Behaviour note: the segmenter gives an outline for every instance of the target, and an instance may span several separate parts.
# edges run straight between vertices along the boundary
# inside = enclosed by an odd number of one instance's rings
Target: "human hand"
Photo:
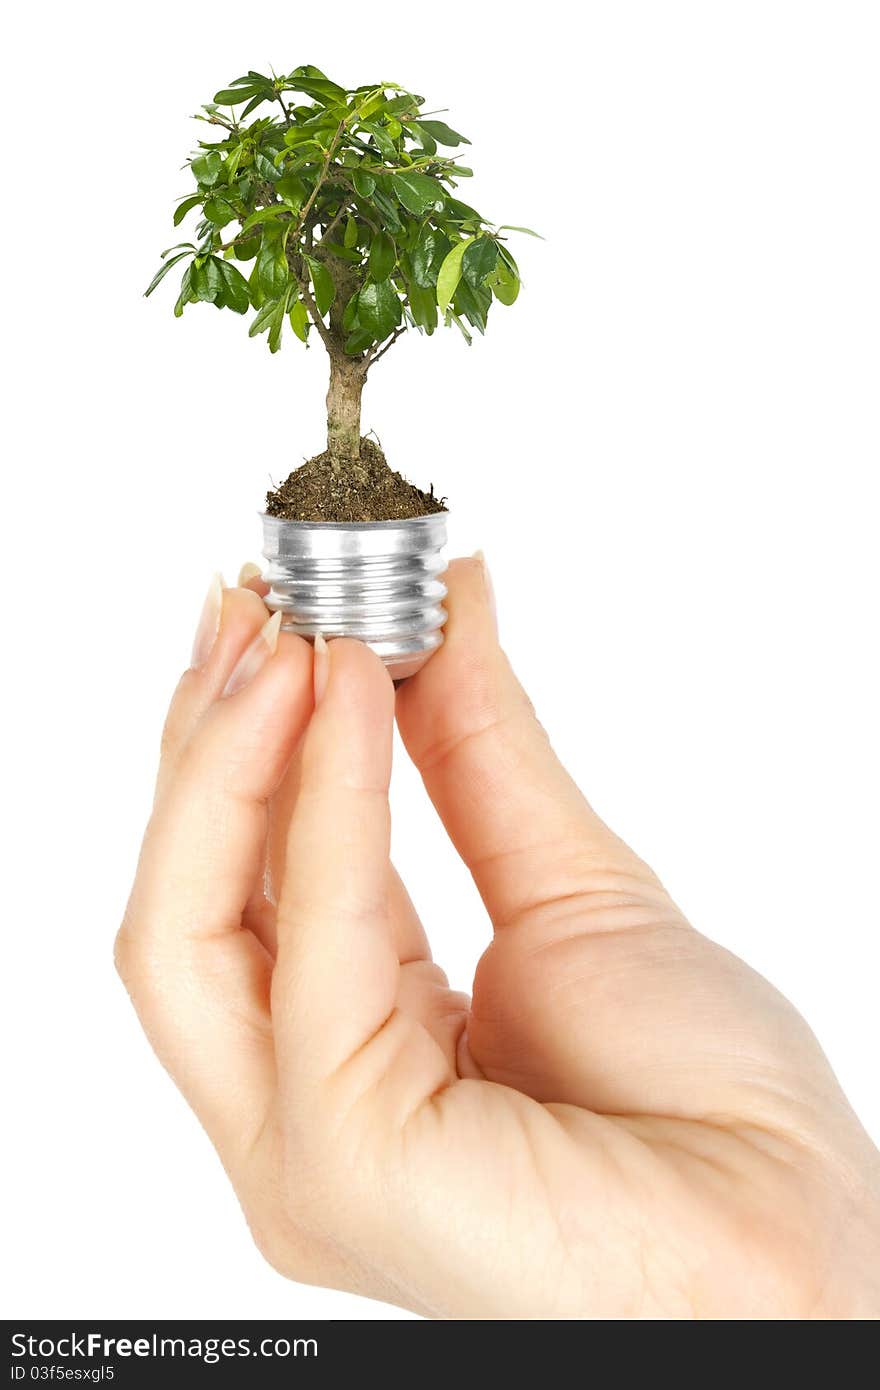
[[[396,695],[400,732],[450,836],[473,875],[496,931],[475,975],[472,1004],[449,989],[389,858],[389,786],[394,690],[379,661],[361,644],[338,640],[316,650],[271,625],[257,592],[225,590],[219,631],[203,664],[184,675],[168,715],[156,801],[117,948],[117,964],[153,1045],[217,1146],[262,1253],[286,1276],[378,1297],[432,1316],[463,1318],[871,1318],[880,1316],[880,1157],[855,1117],[806,1023],[763,978],[689,926],[649,869],[598,819],[557,761],[496,641],[487,575],[477,559],[452,564],[446,644]],[[224,698],[222,691],[245,649],[245,682]],[[209,612],[198,656],[204,657],[215,627]]]

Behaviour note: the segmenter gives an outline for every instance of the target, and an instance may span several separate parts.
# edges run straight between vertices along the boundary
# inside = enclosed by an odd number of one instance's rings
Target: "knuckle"
[[[195,673],[187,670],[180,679],[173,695],[162,729],[160,739],[160,754],[161,758],[174,757],[184,740],[189,721],[189,709],[190,701],[188,693]]]
[[[295,1183],[283,1182],[281,1193],[268,1191],[257,1194],[245,1208],[245,1215],[254,1244],[263,1258],[273,1269],[287,1278],[303,1283],[333,1283],[334,1254],[338,1262],[341,1247],[332,1223],[332,1208],[317,1201],[317,1193],[309,1181]]]
[[[159,744],[159,758],[163,761],[169,758],[177,748],[179,742],[176,721],[169,712],[162,727]]]
[[[115,936],[113,946],[113,960],[116,973],[122,982],[130,992],[134,975],[133,948],[133,941],[127,921],[123,921]]]
[[[116,973],[138,1010],[154,995],[161,995],[162,991],[155,981],[158,964],[146,948],[141,931],[135,931],[130,919],[126,917],[115,936],[113,950],[113,959]]]
[[[284,1213],[276,1209],[269,1211],[261,1210],[245,1213],[251,1236],[258,1251],[263,1258],[273,1269],[287,1277],[302,1281],[305,1262],[298,1234]]]

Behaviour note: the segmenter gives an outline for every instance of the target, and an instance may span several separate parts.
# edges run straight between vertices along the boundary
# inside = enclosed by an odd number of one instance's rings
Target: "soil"
[[[269,515],[290,520],[336,522],[368,522],[404,519],[445,511],[445,500],[435,496],[432,485],[429,493],[425,493],[389,467],[381,447],[372,439],[362,438],[360,448],[360,458],[348,468],[333,465],[328,451],[305,462],[282,483],[266,495],[266,510]]]

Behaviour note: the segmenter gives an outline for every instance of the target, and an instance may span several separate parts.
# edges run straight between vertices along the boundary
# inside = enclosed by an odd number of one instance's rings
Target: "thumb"
[[[471,872],[498,934],[542,914],[555,903],[569,901],[579,892],[598,888],[601,876],[635,880],[653,894],[660,888],[647,866],[601,821],[557,758],[529,700],[498,643],[489,574],[481,557],[453,561],[447,574],[449,616],[443,645],[423,669],[398,690],[397,715],[402,738],[452,841]]]
[[[453,841],[470,869],[494,923],[495,937],[477,969],[467,1039],[469,1055],[488,1079],[513,1086],[541,1100],[564,1101],[608,1113],[650,1112],[701,1118],[719,1108],[760,1117],[772,1112],[781,1075],[795,1076],[808,1053],[817,1085],[825,1088],[830,1074],[805,1024],[781,996],[745,964],[690,928],[651,870],[600,820],[560,764],[498,642],[485,566],[477,557],[453,562],[448,573],[449,617],[444,646],[398,694],[398,720],[405,743]]]

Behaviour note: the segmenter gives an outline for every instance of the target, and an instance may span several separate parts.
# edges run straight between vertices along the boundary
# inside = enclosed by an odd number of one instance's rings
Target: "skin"
[[[117,948],[117,965],[155,1050],[213,1139],[260,1249],[275,1268],[292,1279],[354,1291],[440,1318],[856,1319],[880,1317],[880,1160],[804,1020],[761,976],[689,926],[649,868],[596,816],[561,766],[498,645],[486,567],[476,559],[452,563],[446,644],[396,695],[399,730],[451,839],[473,876],[495,929],[475,976],[472,1001],[450,990],[389,857],[388,788],[396,694],[380,662],[361,644],[340,640],[316,650],[286,633],[245,686],[222,698],[229,672],[267,618],[259,584],[223,591],[221,627],[205,665],[184,674],[169,710],[154,809]]]

